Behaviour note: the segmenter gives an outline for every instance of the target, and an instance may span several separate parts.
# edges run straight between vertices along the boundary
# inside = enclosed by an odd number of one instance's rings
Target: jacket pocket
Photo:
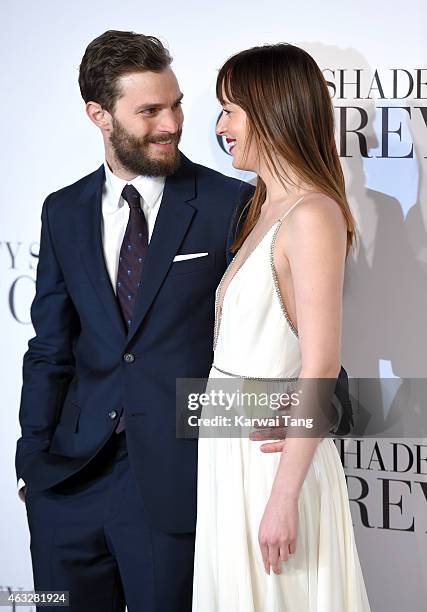
[[[59,424],[63,427],[73,432],[77,432],[81,409],[76,403],[70,400],[66,400],[63,406],[60,416],[58,426]]]
[[[52,437],[49,448],[49,453],[72,457],[76,456],[76,443],[78,436],[78,426],[81,410],[79,406],[70,401],[66,401],[62,410],[59,423],[57,424]]]
[[[189,259],[178,260],[173,262],[170,268],[168,275],[171,276],[177,274],[182,274],[203,271],[213,267],[214,257],[214,253],[210,253],[202,257],[196,257]]]

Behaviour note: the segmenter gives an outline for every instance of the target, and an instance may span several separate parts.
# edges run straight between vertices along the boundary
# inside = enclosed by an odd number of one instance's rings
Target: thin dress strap
[[[291,211],[304,199],[304,196],[301,196],[286,212],[280,219],[281,223]]]
[[[286,217],[304,198],[303,195],[295,204],[291,206],[289,210],[279,219],[280,223],[278,224],[274,233],[270,247],[270,262],[271,270],[275,292],[280,306],[286,320],[290,328],[296,337],[298,338],[298,331],[296,327],[293,323],[287,311],[280,289],[278,276],[274,260],[275,249],[277,237],[283,221]]]

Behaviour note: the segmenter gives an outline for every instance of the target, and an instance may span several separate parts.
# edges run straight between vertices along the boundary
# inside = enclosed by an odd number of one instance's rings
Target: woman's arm
[[[346,224],[338,205],[331,199],[320,194],[312,194],[304,199],[287,218],[277,240],[278,257],[285,256],[289,259],[294,291],[298,331],[302,361],[299,379],[336,379],[340,369],[342,299],[346,246]],[[298,519],[297,506],[299,493],[321,437],[292,437],[288,432],[269,500],[260,526],[259,540],[267,573],[271,567],[276,573],[280,573],[280,560],[286,560],[295,550]],[[304,405],[296,409],[304,413],[313,412],[313,405]]]

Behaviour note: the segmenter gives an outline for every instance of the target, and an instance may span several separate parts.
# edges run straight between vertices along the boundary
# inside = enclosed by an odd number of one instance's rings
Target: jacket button
[[[117,410],[113,410],[115,409],[111,410],[108,414],[108,415],[112,420],[116,419],[117,415],[118,415]]]
[[[131,363],[135,361],[135,355],[131,353],[125,353],[123,357],[124,361],[128,363]]]

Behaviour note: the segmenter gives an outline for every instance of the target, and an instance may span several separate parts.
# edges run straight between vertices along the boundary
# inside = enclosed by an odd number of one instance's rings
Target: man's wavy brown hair
[[[107,111],[113,112],[115,104],[121,93],[119,83],[120,77],[133,72],[143,72],[148,71],[159,72],[167,68],[172,63],[172,58],[160,40],[155,37],[127,31],[109,30],[97,37],[88,45],[81,62],[79,74],[79,84],[82,97],[86,103],[90,101],[97,102]]]

